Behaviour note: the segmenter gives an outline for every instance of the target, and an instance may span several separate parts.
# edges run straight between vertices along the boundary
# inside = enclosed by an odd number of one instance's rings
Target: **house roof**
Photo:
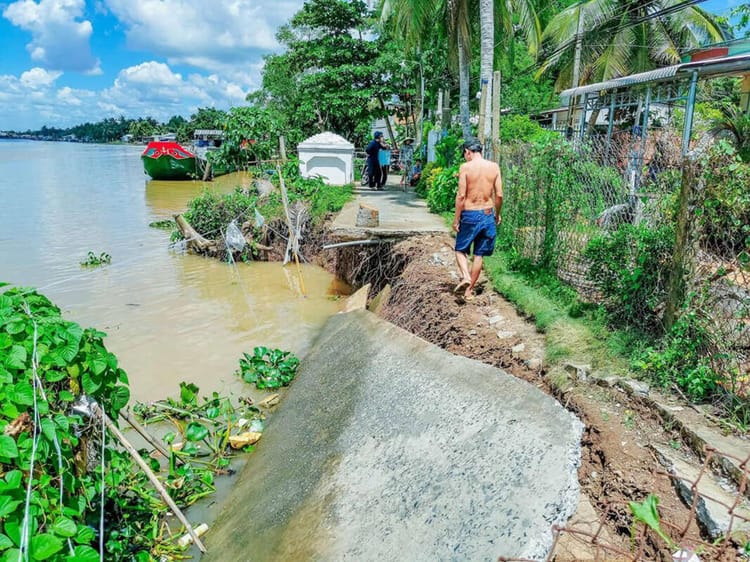
[[[567,103],[571,97],[576,97],[591,93],[606,91],[641,84],[660,82],[666,82],[685,78],[689,74],[696,71],[699,76],[719,77],[723,75],[750,72],[750,54],[742,54],[733,56],[683,63],[593,84],[567,89],[560,93],[560,97],[563,103]]]

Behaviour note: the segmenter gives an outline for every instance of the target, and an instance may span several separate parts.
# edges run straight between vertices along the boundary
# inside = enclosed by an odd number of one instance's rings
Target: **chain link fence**
[[[690,509],[686,517],[659,506],[652,495],[641,502],[611,502],[604,500],[597,502],[597,516],[584,522],[572,520],[566,525],[552,525],[553,545],[545,562],[615,561],[622,562],[639,562],[647,560],[661,560],[673,562],[724,562],[738,560],[750,560],[750,511],[748,507],[748,471],[750,467],[750,457],[742,458],[706,446],[702,465],[696,476],[689,478],[656,465],[653,472],[657,478],[667,479],[683,498]],[[734,476],[732,492],[727,492],[729,485],[724,481],[720,490],[710,484],[718,480],[711,467],[729,462],[740,469]],[[539,562],[524,559],[499,556],[498,562]],[[625,530],[625,537],[612,535],[611,528]],[[714,527],[716,519],[720,520],[721,529]],[[700,533],[711,538],[705,540],[700,538]]]
[[[561,138],[544,143],[503,145],[500,156],[505,186],[505,202],[499,245],[516,265],[547,269],[576,289],[583,300],[606,306],[613,325],[661,337],[666,348],[678,336],[689,349],[679,351],[690,355],[677,362],[671,374],[693,399],[719,395],[730,400],[750,398],[750,193],[750,166],[740,161],[727,144],[719,144],[682,159],[678,133],[665,128],[651,131],[646,139],[636,132],[617,132],[609,138],[593,136],[569,141]]]

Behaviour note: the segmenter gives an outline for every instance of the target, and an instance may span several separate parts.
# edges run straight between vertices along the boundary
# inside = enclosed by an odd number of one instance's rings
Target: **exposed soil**
[[[684,546],[705,541],[688,507],[680,500],[667,477],[656,473],[660,466],[648,444],[655,443],[677,446],[678,436],[667,430],[655,414],[618,389],[583,383],[574,385],[563,391],[552,386],[544,363],[545,347],[544,338],[529,319],[523,318],[510,303],[493,291],[487,279],[481,280],[476,299],[462,304],[452,293],[457,277],[451,238],[445,234],[411,239],[381,249],[376,253],[364,246],[345,249],[337,259],[327,259],[329,268],[351,271],[354,263],[361,264],[359,273],[349,278],[356,288],[366,281],[374,283],[371,299],[385,287],[385,291],[371,303],[371,309],[389,321],[449,351],[499,367],[552,395],[582,420],[586,426],[582,444],[582,460],[579,472],[583,505],[587,497],[598,516],[599,523],[584,525],[582,516],[571,521],[559,541],[551,559],[559,561],[584,560],[672,560],[671,553],[662,540],[650,531],[631,541],[632,519],[627,501],[642,501],[650,492],[658,496],[663,528]],[[728,549],[721,555],[704,552],[700,560],[735,560],[737,551]]]

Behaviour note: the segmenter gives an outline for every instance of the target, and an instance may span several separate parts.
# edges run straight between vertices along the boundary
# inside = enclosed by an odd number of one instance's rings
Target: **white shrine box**
[[[313,136],[299,144],[297,148],[300,162],[300,174],[307,178],[317,176],[322,177],[327,185],[345,185],[354,181],[353,161],[354,157],[354,145],[342,137],[332,132],[324,132]]]

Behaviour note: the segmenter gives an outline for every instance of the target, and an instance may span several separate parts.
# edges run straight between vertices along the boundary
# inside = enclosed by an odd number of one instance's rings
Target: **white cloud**
[[[108,117],[136,118],[150,116],[164,123],[175,114],[187,117],[201,107],[214,107],[225,110],[243,104],[248,90],[241,85],[217,74],[207,75],[192,73],[187,76],[174,72],[167,64],[149,61],[121,70],[110,87],[97,91],[54,86],[61,73],[35,68],[23,72],[20,76],[0,75],[0,130],[36,130],[44,126],[67,127],[86,122],[96,122]]]
[[[63,73],[59,71],[48,71],[39,67],[35,67],[21,74],[20,81],[23,85],[31,89],[36,89],[49,86]]]
[[[93,74],[101,72],[98,60],[93,57],[89,44],[89,40],[93,31],[91,22],[82,18],[86,0],[20,0],[8,4],[1,14],[14,25],[32,34],[32,40],[26,47],[33,61],[46,68],[55,70],[81,72]]]
[[[225,72],[246,64],[248,71],[252,65],[257,65],[263,54],[279,47],[274,37],[278,27],[288,21],[303,5],[303,0],[216,0],[210,4],[185,0],[106,0],[107,7],[124,24],[129,48],[153,52],[165,57],[172,64],[184,64],[214,72]],[[168,26],[163,23],[173,20],[177,23]]]

